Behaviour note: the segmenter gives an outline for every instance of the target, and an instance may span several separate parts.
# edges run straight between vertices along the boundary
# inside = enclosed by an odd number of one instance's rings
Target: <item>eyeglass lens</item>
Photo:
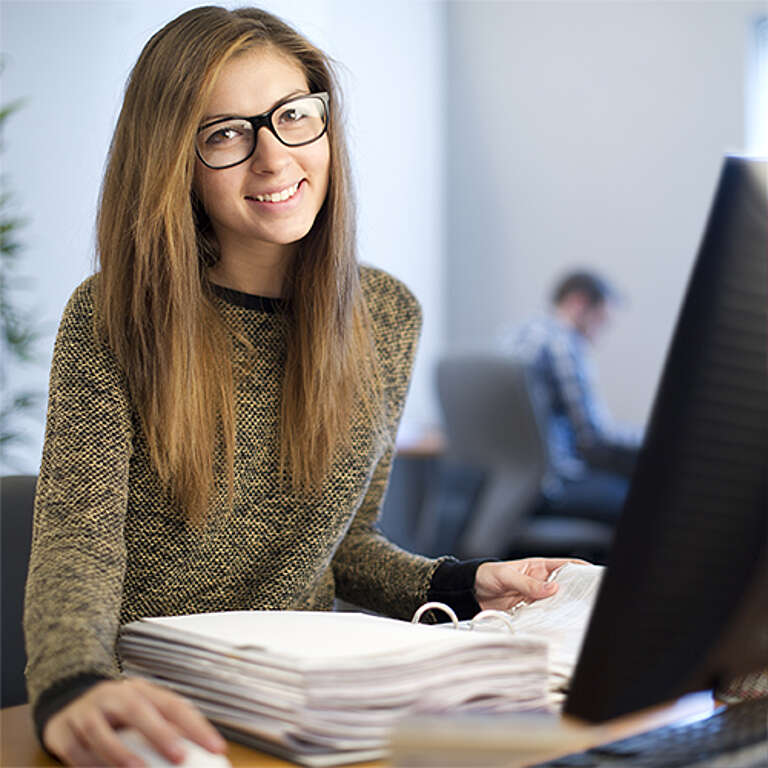
[[[233,118],[228,120],[217,122],[201,130],[197,137],[197,148],[202,160],[212,168],[221,168],[236,164],[245,160],[255,148],[256,136],[252,125],[248,120],[241,118]],[[271,124],[280,141],[289,146],[296,146],[312,142],[323,134],[326,123],[326,112],[323,100],[315,96],[308,96],[304,98],[296,99],[278,107],[271,115]]]

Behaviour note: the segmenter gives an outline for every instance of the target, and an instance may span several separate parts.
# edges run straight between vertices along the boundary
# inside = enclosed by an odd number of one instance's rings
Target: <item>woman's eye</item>
[[[252,136],[252,127],[247,121],[236,121],[227,123],[211,126],[203,141],[206,146],[217,147],[230,145],[250,140]]]
[[[305,112],[295,108],[290,108],[281,112],[279,119],[281,124],[288,124],[297,122],[307,116]]]
[[[219,144],[236,139],[242,134],[230,125],[219,129],[210,134],[206,140],[206,144]]]

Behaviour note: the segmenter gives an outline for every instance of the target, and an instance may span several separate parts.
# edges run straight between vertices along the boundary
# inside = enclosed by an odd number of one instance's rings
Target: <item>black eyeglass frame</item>
[[[195,152],[200,161],[207,167],[214,170],[221,170],[233,167],[247,161],[255,151],[258,139],[258,132],[261,127],[266,127],[284,146],[293,147],[305,146],[318,140],[327,133],[330,117],[330,94],[324,91],[307,94],[301,94],[290,98],[276,105],[265,113],[249,117],[233,115],[220,118],[202,125],[198,130],[197,134],[217,124],[233,120],[244,120],[250,123],[253,129],[254,141],[250,151],[242,160],[223,166],[213,166],[205,161],[196,142],[195,143]],[[318,98],[323,102],[325,113],[325,119],[322,132],[315,138],[296,144],[290,144],[282,139],[278,134],[272,122],[272,117],[276,111],[295,101],[310,98]]]

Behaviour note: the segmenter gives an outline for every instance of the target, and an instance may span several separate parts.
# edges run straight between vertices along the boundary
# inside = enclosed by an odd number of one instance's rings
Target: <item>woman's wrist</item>
[[[105,675],[90,673],[81,673],[75,676],[58,681],[43,692],[38,698],[33,709],[33,717],[37,738],[42,747],[48,751],[43,739],[43,732],[49,720],[62,709],[95,685],[111,678]]]
[[[492,558],[465,560],[463,561],[450,557],[443,560],[433,574],[427,597],[428,601],[442,602],[450,606],[461,620],[472,618],[480,609],[474,590],[477,570],[480,565],[493,560]]]

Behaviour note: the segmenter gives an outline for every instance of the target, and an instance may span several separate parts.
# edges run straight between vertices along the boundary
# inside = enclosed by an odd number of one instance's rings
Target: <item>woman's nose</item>
[[[250,169],[256,173],[277,173],[291,161],[290,148],[280,142],[276,136],[266,127],[260,127],[256,137],[256,146],[250,161]]]

